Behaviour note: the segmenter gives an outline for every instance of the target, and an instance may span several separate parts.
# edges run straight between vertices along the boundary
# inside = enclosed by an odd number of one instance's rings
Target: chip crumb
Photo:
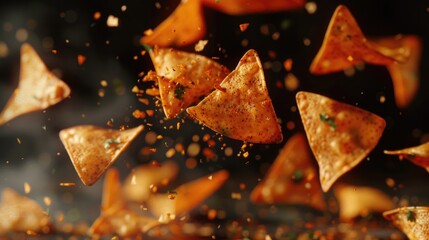
[[[86,59],[86,57],[84,55],[80,54],[78,54],[77,57],[77,61],[79,65],[83,65],[85,63]]]
[[[208,42],[208,40],[199,40],[198,43],[197,42],[194,48],[194,49],[196,52],[200,52],[203,51],[205,47]]]
[[[94,12],[93,17],[94,20],[99,20],[101,17],[101,13],[99,11],[95,11],[97,12]]]
[[[24,191],[27,195],[28,194],[31,192],[31,187],[29,183],[28,182],[24,182]]]
[[[66,187],[76,186],[76,183],[70,182],[62,182],[58,185]]]
[[[317,4],[314,2],[307,2],[305,5],[305,7],[306,11],[310,14],[314,14],[317,10]]]
[[[241,197],[241,193],[237,193],[233,192],[232,194],[231,192],[231,198],[235,200],[241,200],[242,196]]]
[[[17,138],[18,145],[19,144],[21,144],[21,142],[20,138]]]
[[[108,27],[118,27],[119,25],[119,18],[112,15],[109,15],[107,19],[106,23]]]
[[[50,197],[46,196],[43,198],[43,200],[44,204],[49,207],[52,203],[52,201]]]
[[[246,31],[250,24],[248,23],[242,23],[244,24],[240,24],[239,27],[241,32],[242,32]]]

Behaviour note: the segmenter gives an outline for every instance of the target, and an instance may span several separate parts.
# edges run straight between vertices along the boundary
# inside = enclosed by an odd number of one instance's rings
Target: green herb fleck
[[[308,239],[313,240],[317,240],[320,238],[316,235],[315,234],[315,233],[310,231],[309,233],[308,231]]]
[[[408,221],[413,222],[417,221],[416,220],[416,217],[414,212],[412,210],[408,210],[406,213],[406,217]]]
[[[120,142],[119,136],[118,138],[110,138],[105,140],[104,143],[104,147],[105,149],[109,149],[110,148],[112,144],[119,144]]]
[[[145,44],[143,44],[143,46],[147,52],[149,52],[153,51],[153,47],[149,45]]]
[[[300,183],[304,178],[304,174],[301,170],[297,170],[293,173],[292,180],[296,183]]]
[[[410,154],[406,154],[406,158],[413,160],[416,156],[417,155],[412,153]]]
[[[329,117],[326,113],[321,113],[319,116],[321,121],[324,122],[328,123],[333,130],[334,130],[338,127],[337,126],[335,122],[335,119],[333,117]]]
[[[174,96],[176,99],[183,100],[183,96],[185,92],[185,89],[186,87],[179,83],[176,86],[175,90],[174,88]]]

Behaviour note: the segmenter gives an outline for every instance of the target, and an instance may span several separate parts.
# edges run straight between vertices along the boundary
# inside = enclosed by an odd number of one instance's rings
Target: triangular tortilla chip
[[[143,36],[141,39],[141,44],[156,45],[161,47],[178,46],[185,46],[193,43],[201,39],[205,33],[206,29],[203,16],[203,12],[200,0],[182,0],[178,6],[172,14],[159,25],[155,29],[150,35]]]
[[[124,182],[123,192],[126,199],[136,202],[141,203],[147,200],[151,192],[150,186],[156,186],[163,182],[170,182],[172,178],[176,176],[178,172],[178,167],[176,163],[172,161],[167,161],[160,166],[148,165],[144,166],[140,166],[132,170],[132,171],[129,175]]]
[[[395,207],[395,206],[391,198],[383,192],[377,189],[371,187],[367,187],[348,185],[342,184],[334,187],[334,193],[338,201],[339,207],[339,214],[340,220],[345,221],[350,221],[358,217],[365,217],[372,213],[381,213],[385,211],[389,210]]]
[[[89,231],[91,236],[105,236],[117,234],[121,237],[136,237],[146,232],[153,227],[159,224],[155,219],[142,216],[129,208],[122,196],[121,191],[121,185],[118,171],[113,168],[107,171],[103,188],[101,215],[95,220]]]
[[[399,150],[385,150],[384,153],[390,155],[399,155],[400,159],[405,158],[417,165],[422,167],[426,169],[429,173],[429,142],[417,146],[403,149]]]
[[[180,186],[174,191],[173,191],[168,194],[158,194],[150,196],[148,203],[149,209],[155,216],[159,216],[161,222],[167,222],[174,219],[175,217],[187,212],[198,206],[200,204],[222,186],[224,182],[229,178],[229,174],[226,170],[222,170],[207,176],[202,177],[191,182],[186,183]]]
[[[69,87],[52,73],[47,68],[36,52],[30,45],[25,43],[21,48],[20,73],[18,87],[8,101],[0,115],[0,125],[4,124],[12,119],[24,114],[45,109],[59,102],[69,96],[71,91]]]
[[[306,92],[299,92],[296,96],[297,104],[310,146],[318,162],[320,178],[323,190],[326,192],[338,178],[360,163],[372,150],[377,144],[382,134],[385,127],[385,120],[374,114],[364,110],[317,94]]]
[[[401,35],[397,36],[372,40],[371,41],[376,48],[385,55],[391,55],[398,60],[387,66],[391,76],[393,83],[396,103],[399,108],[404,108],[409,105],[417,93],[420,81],[420,75],[419,68],[422,51],[422,41],[418,36],[412,35],[408,35],[404,36]]]
[[[340,71],[360,63],[364,62],[377,65],[387,65],[393,63],[393,59],[389,57],[385,56],[374,49],[372,47],[361,31],[356,21],[346,6],[340,4],[336,9],[332,17],[325,35],[324,40],[320,49],[313,61],[310,67],[310,72],[313,74],[325,74],[333,72]]]
[[[292,10],[304,7],[305,3],[305,0],[280,0],[260,1],[238,0],[222,0],[218,1],[214,0],[202,0],[203,5],[214,9],[227,14],[234,15],[240,15],[262,13],[276,12],[283,11]]]
[[[417,206],[413,207],[405,207],[399,208],[382,213],[386,219],[390,221],[398,228],[411,240],[418,240],[429,239],[429,207]]]
[[[80,178],[84,184],[89,186],[95,183],[99,178],[116,159],[128,146],[131,142],[144,128],[142,125],[135,128],[122,131],[109,129],[105,129],[89,125],[81,125],[62,130],[60,132],[59,136],[68,153],[73,164]]]
[[[255,50],[249,50],[241,59],[236,69],[229,74],[221,83],[219,87],[196,106],[188,108],[187,111],[192,117],[198,120],[211,129],[223,135],[235,139],[255,143],[280,143],[283,137],[266,85],[262,66],[257,53]]]
[[[49,214],[44,211],[37,202],[26,197],[20,195],[13,190],[9,188],[5,188],[2,193],[2,200],[0,203],[0,235],[11,231],[24,232],[31,231],[37,233],[48,233],[51,231],[52,227]]]
[[[308,205],[319,210],[325,210],[326,206],[318,177],[317,169],[313,162],[307,142],[303,134],[294,134],[288,141],[282,149],[264,178],[252,191],[250,197],[251,201],[255,203],[264,203],[268,204],[277,203],[302,204]]]
[[[207,95],[229,74],[229,70],[220,64],[212,60],[201,55],[179,51],[172,49],[156,48],[149,52],[158,76],[158,82],[163,109],[167,118],[172,118],[194,103],[197,103],[203,97]]]

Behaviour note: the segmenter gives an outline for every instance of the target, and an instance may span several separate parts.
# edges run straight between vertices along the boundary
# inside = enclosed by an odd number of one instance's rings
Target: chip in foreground
[[[424,168],[425,169],[429,172],[429,142],[418,146],[403,149],[399,150],[385,150],[384,153],[390,155],[398,155],[400,159],[405,158],[412,162],[413,163]]]
[[[384,212],[383,214],[385,218],[391,222],[398,228],[411,240],[418,240],[429,239],[429,207],[417,206],[412,207],[403,207]]]
[[[385,211],[389,210],[395,207],[395,206],[391,198],[383,192],[375,188],[342,184],[334,187],[334,193],[338,201],[339,205],[339,216],[341,221],[350,221],[358,217],[365,217],[372,213],[381,213]]]
[[[95,183],[99,178],[116,159],[128,146],[132,141],[144,128],[142,125],[134,128],[122,131],[102,128],[90,125],[82,125],[61,130],[59,135],[62,142],[65,147],[70,158],[80,178],[84,184],[89,186]]]
[[[34,49],[28,44],[26,43],[21,46],[20,67],[20,71],[18,88],[13,93],[0,115],[0,125],[1,125],[21,115],[36,111],[43,110],[61,101],[69,96],[71,91],[67,84],[65,83],[48,70],[46,66]]]
[[[303,134],[294,134],[288,141],[282,149],[262,181],[255,187],[251,193],[250,198],[252,202],[270,204],[276,203],[291,204],[300,204],[307,205],[321,211],[326,210],[326,205],[318,177],[317,168],[310,154],[310,150]]]
[[[329,98],[318,94],[307,92],[299,92],[296,96],[297,104],[310,146],[318,163],[321,184],[324,191],[328,191],[333,184],[337,179],[360,163],[372,150],[377,144],[385,128],[385,120],[378,116],[370,112],[364,110]]]
[[[197,54],[184,52],[172,49],[160,48],[155,48],[149,52],[158,76],[158,85],[164,111],[167,118],[174,118],[181,112],[192,104],[197,103],[204,97],[214,90],[215,86],[219,85],[222,80],[229,74],[229,70],[225,67],[211,59]]]
[[[241,59],[236,69],[229,74],[220,84],[220,86],[197,105],[187,109],[188,114],[206,126],[219,133],[230,138],[253,143],[261,143],[265,144],[274,143],[279,143],[283,140],[283,136],[266,85],[262,66],[257,53],[255,50],[248,50]]]

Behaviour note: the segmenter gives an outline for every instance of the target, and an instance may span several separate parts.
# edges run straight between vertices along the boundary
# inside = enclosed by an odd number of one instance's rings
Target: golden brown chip
[[[395,98],[397,106],[401,108],[407,107],[411,102],[417,93],[420,81],[419,75],[419,68],[422,51],[422,43],[420,37],[413,35],[408,35],[404,36],[400,35],[397,36],[372,40],[373,45],[386,56],[391,56],[397,60],[391,64],[387,65],[389,71],[393,82]]]
[[[279,0],[261,1],[255,0],[251,1],[247,0],[222,0],[218,1],[214,0],[202,0],[203,5],[214,9],[227,14],[234,15],[240,15],[261,13],[265,13],[283,11],[292,10],[304,7],[305,0]]]
[[[201,55],[179,51],[174,49],[156,48],[149,52],[158,76],[158,82],[163,108],[167,118],[172,118],[194,103],[196,103],[203,97],[207,95],[229,74],[229,70],[220,64],[212,60]]]
[[[405,158],[417,165],[422,167],[428,171],[429,173],[429,142],[425,143],[418,146],[407,148],[399,150],[385,150],[384,153],[390,155],[399,155],[399,159]]]
[[[65,83],[50,72],[36,52],[30,45],[25,43],[21,48],[20,71],[19,82],[18,87],[8,101],[2,112],[0,114],[0,125],[4,124],[12,119],[24,114],[45,109],[59,102],[69,96],[71,91],[69,87]]]
[[[393,63],[393,59],[382,54],[375,50],[363,34],[354,18],[346,6],[340,4],[336,9],[332,17],[325,35],[324,40],[320,49],[313,61],[310,67],[310,72],[313,74],[325,74],[342,70],[364,62],[377,65],[387,65]]]
[[[191,116],[213,130],[223,135],[235,139],[255,143],[280,143],[283,137],[266,85],[262,66],[257,53],[255,50],[249,50],[241,59],[236,69],[229,74],[221,83],[219,87],[196,106],[188,108],[187,111]]]
[[[94,221],[89,231],[90,235],[96,237],[112,235],[116,234],[122,237],[136,237],[147,231],[158,224],[157,220],[139,214],[128,207],[121,193],[121,185],[118,171],[113,168],[107,171],[103,188],[101,215]]]
[[[416,240],[429,239],[429,207],[417,206],[412,207],[404,207],[391,210],[383,213],[384,217],[391,222],[398,228],[411,240]]]
[[[178,167],[176,163],[172,161],[168,161],[159,166],[150,165],[144,166],[140,166],[132,170],[132,171],[126,179],[124,183],[123,192],[126,199],[136,202],[141,203],[147,200],[151,192],[151,188],[160,184],[164,184],[169,182],[176,176],[178,171]]]
[[[222,170],[210,175],[202,177],[191,182],[186,183],[180,186],[175,191],[171,191],[167,194],[157,194],[150,197],[148,202],[150,211],[156,216],[159,216],[159,222],[167,222],[175,219],[175,217],[187,212],[198,206],[200,204],[222,186],[224,182],[229,178],[229,174],[226,170]]]
[[[326,206],[318,177],[317,169],[313,162],[307,142],[303,134],[296,134],[291,137],[282,149],[263,179],[253,190],[250,196],[250,200],[255,203],[264,203],[269,204],[276,203],[305,204],[319,210],[325,210]]]
[[[374,114],[359,108],[343,103],[334,100],[321,95],[307,92],[299,92],[296,96],[297,103],[301,117],[311,149],[314,154],[319,166],[319,171],[322,189],[326,192],[338,178],[350,170],[362,161],[372,150],[377,144],[385,127],[385,120]]]
[[[49,233],[52,227],[49,214],[44,211],[37,202],[26,197],[20,195],[13,190],[9,188],[5,188],[2,193],[2,200],[0,203],[0,235],[9,232],[14,231],[21,232],[25,232],[29,231],[37,233]]]
[[[201,39],[205,33],[206,29],[200,0],[182,0],[173,13],[159,25],[155,29],[151,34],[141,37],[141,44],[156,45],[161,47],[178,46],[183,46],[191,44]]]
[[[144,128],[142,125],[135,128],[122,131],[109,129],[105,129],[89,125],[81,125],[62,130],[60,132],[59,136],[68,153],[73,164],[80,178],[84,184],[89,186],[95,183],[99,178],[116,159],[128,146],[131,142]]]
[[[394,208],[395,206],[391,198],[383,192],[377,189],[371,187],[367,187],[348,185],[342,184],[334,187],[334,193],[338,201],[339,207],[339,214],[340,220],[345,221],[350,221],[358,217],[365,217],[372,213],[381,213],[390,209]]]

